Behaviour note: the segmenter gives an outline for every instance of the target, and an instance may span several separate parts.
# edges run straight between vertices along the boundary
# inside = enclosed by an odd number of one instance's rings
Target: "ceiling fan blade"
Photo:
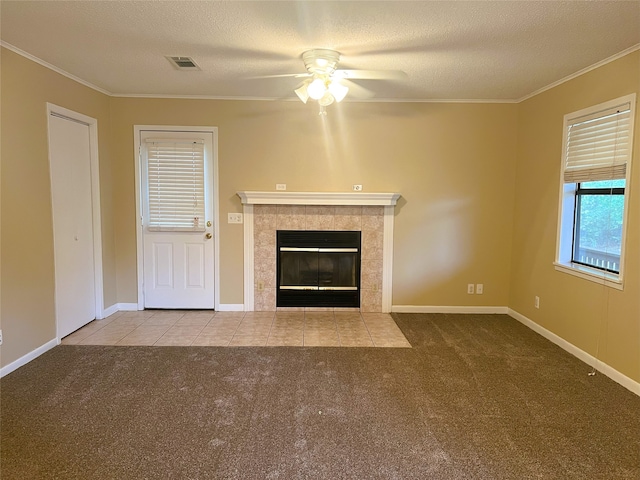
[[[394,79],[403,79],[407,78],[407,74],[405,72],[398,70],[359,70],[355,69],[345,70],[336,70],[334,75],[342,78],[351,79],[371,79],[375,80]]]
[[[278,78],[303,78],[310,77],[310,73],[299,73],[295,74],[291,73],[293,74],[285,74],[267,75],[255,76],[247,77],[247,79],[257,79]]]
[[[359,99],[368,99],[374,97],[374,92],[350,80],[346,79],[341,79],[340,83],[349,88],[349,93],[348,91],[347,97],[352,96]]]

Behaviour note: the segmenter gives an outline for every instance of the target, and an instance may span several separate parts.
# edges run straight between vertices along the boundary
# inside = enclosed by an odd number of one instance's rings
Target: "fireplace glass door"
[[[310,232],[288,231],[278,231],[278,274],[277,306],[340,306],[359,307],[360,265],[360,232],[314,231]]]
[[[280,288],[293,290],[297,289],[304,290],[357,290],[356,269],[358,248],[308,248],[280,247]]]

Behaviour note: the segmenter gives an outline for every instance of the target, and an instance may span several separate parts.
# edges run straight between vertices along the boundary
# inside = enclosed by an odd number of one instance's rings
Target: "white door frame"
[[[97,119],[79,113],[48,102],[46,103],[48,144],[50,145],[49,130],[49,122],[52,115],[61,117],[87,125],[89,129],[92,212],[94,271],[94,278],[95,292],[94,296],[96,317],[98,319],[104,318],[103,274],[102,251],[101,213],[100,200],[99,160],[98,149],[98,132]],[[56,320],[56,335],[58,343],[60,342],[58,315],[57,316],[57,305],[55,310]],[[49,145],[48,155],[50,172],[51,176],[51,150]],[[52,220],[54,215],[53,208],[53,196],[51,196],[51,214]],[[56,294],[54,280],[54,300]],[[55,255],[54,257],[54,270],[55,268]]]
[[[214,309],[219,311],[220,274],[219,243],[219,203],[218,158],[217,152],[218,132],[217,127],[193,126],[139,125],[134,125],[135,192],[136,208],[136,234],[137,256],[137,285],[138,289],[137,300],[137,310],[144,310],[144,289],[143,281],[144,277],[143,254],[142,205],[141,172],[141,150],[140,137],[141,131],[178,132],[203,132],[212,133],[213,137],[212,155],[213,173],[213,220],[214,242]]]

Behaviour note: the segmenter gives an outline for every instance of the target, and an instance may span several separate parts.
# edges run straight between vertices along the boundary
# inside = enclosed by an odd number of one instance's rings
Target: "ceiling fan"
[[[406,74],[398,70],[350,70],[337,68],[341,55],[338,51],[327,49],[312,49],[304,52],[302,57],[307,73],[272,75],[263,78],[285,77],[304,78],[301,84],[296,87],[294,91],[300,100],[306,104],[309,99],[317,101],[320,106],[320,115],[326,114],[325,108],[335,102],[340,103],[350,91],[355,97],[368,98],[374,95],[372,91],[365,88],[352,81],[362,79],[393,79],[406,78]]]

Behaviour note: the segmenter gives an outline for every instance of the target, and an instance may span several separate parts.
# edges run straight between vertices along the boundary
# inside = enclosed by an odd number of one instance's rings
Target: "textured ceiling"
[[[301,52],[311,48],[334,48],[343,54],[339,67],[368,70],[387,69],[403,70],[408,76],[400,80],[363,80],[358,83],[376,92],[373,100],[517,100],[640,43],[640,1],[531,1],[509,2],[416,1],[412,2],[245,1],[241,2],[181,1],[0,1],[1,39],[6,47],[19,49],[113,95],[204,96],[222,98],[296,98],[292,91],[300,80],[293,78],[251,78],[257,76],[305,72]],[[164,56],[190,56],[200,65],[201,71],[176,71]]]

